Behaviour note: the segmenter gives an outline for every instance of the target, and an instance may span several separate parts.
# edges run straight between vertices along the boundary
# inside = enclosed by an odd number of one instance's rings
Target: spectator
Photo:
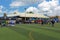
[[[55,22],[52,18],[51,21],[52,27],[54,27]]]

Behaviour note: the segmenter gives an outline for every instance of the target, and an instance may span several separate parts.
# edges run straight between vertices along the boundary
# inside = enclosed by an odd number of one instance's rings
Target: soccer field
[[[51,27],[51,25],[46,25],[34,24],[17,24],[16,26],[12,27],[0,27],[0,40],[60,40],[60,24],[58,22],[57,24],[56,22],[55,27]]]

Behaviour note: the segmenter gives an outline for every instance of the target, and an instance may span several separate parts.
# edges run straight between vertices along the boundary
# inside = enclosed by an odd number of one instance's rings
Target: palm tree
[[[8,14],[4,13],[4,17],[8,16],[6,15]]]
[[[26,12],[30,14],[35,14],[31,11],[30,12]]]
[[[34,14],[32,11],[28,13]]]
[[[3,18],[6,19],[7,18],[7,14],[5,12]]]
[[[14,14],[17,14],[15,11]]]

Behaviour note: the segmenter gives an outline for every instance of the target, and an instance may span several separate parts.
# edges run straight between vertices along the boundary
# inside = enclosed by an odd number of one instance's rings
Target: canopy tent
[[[23,17],[32,17],[43,18],[50,18],[42,14],[27,14],[23,13],[18,16]]]
[[[43,18],[49,18],[49,17],[42,14],[35,13],[35,14],[23,13],[18,13],[14,14],[6,15],[9,17],[17,16],[24,17],[32,17]]]
[[[10,15],[6,15],[9,17],[19,16],[19,14],[8,14]]]

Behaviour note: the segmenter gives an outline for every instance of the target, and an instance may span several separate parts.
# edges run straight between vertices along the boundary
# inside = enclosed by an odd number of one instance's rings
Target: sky
[[[20,12],[30,12],[31,11],[35,13],[46,14],[49,16],[56,16],[56,15],[60,16],[60,0],[0,0],[0,15],[2,15],[4,13],[11,14],[9,13]]]

